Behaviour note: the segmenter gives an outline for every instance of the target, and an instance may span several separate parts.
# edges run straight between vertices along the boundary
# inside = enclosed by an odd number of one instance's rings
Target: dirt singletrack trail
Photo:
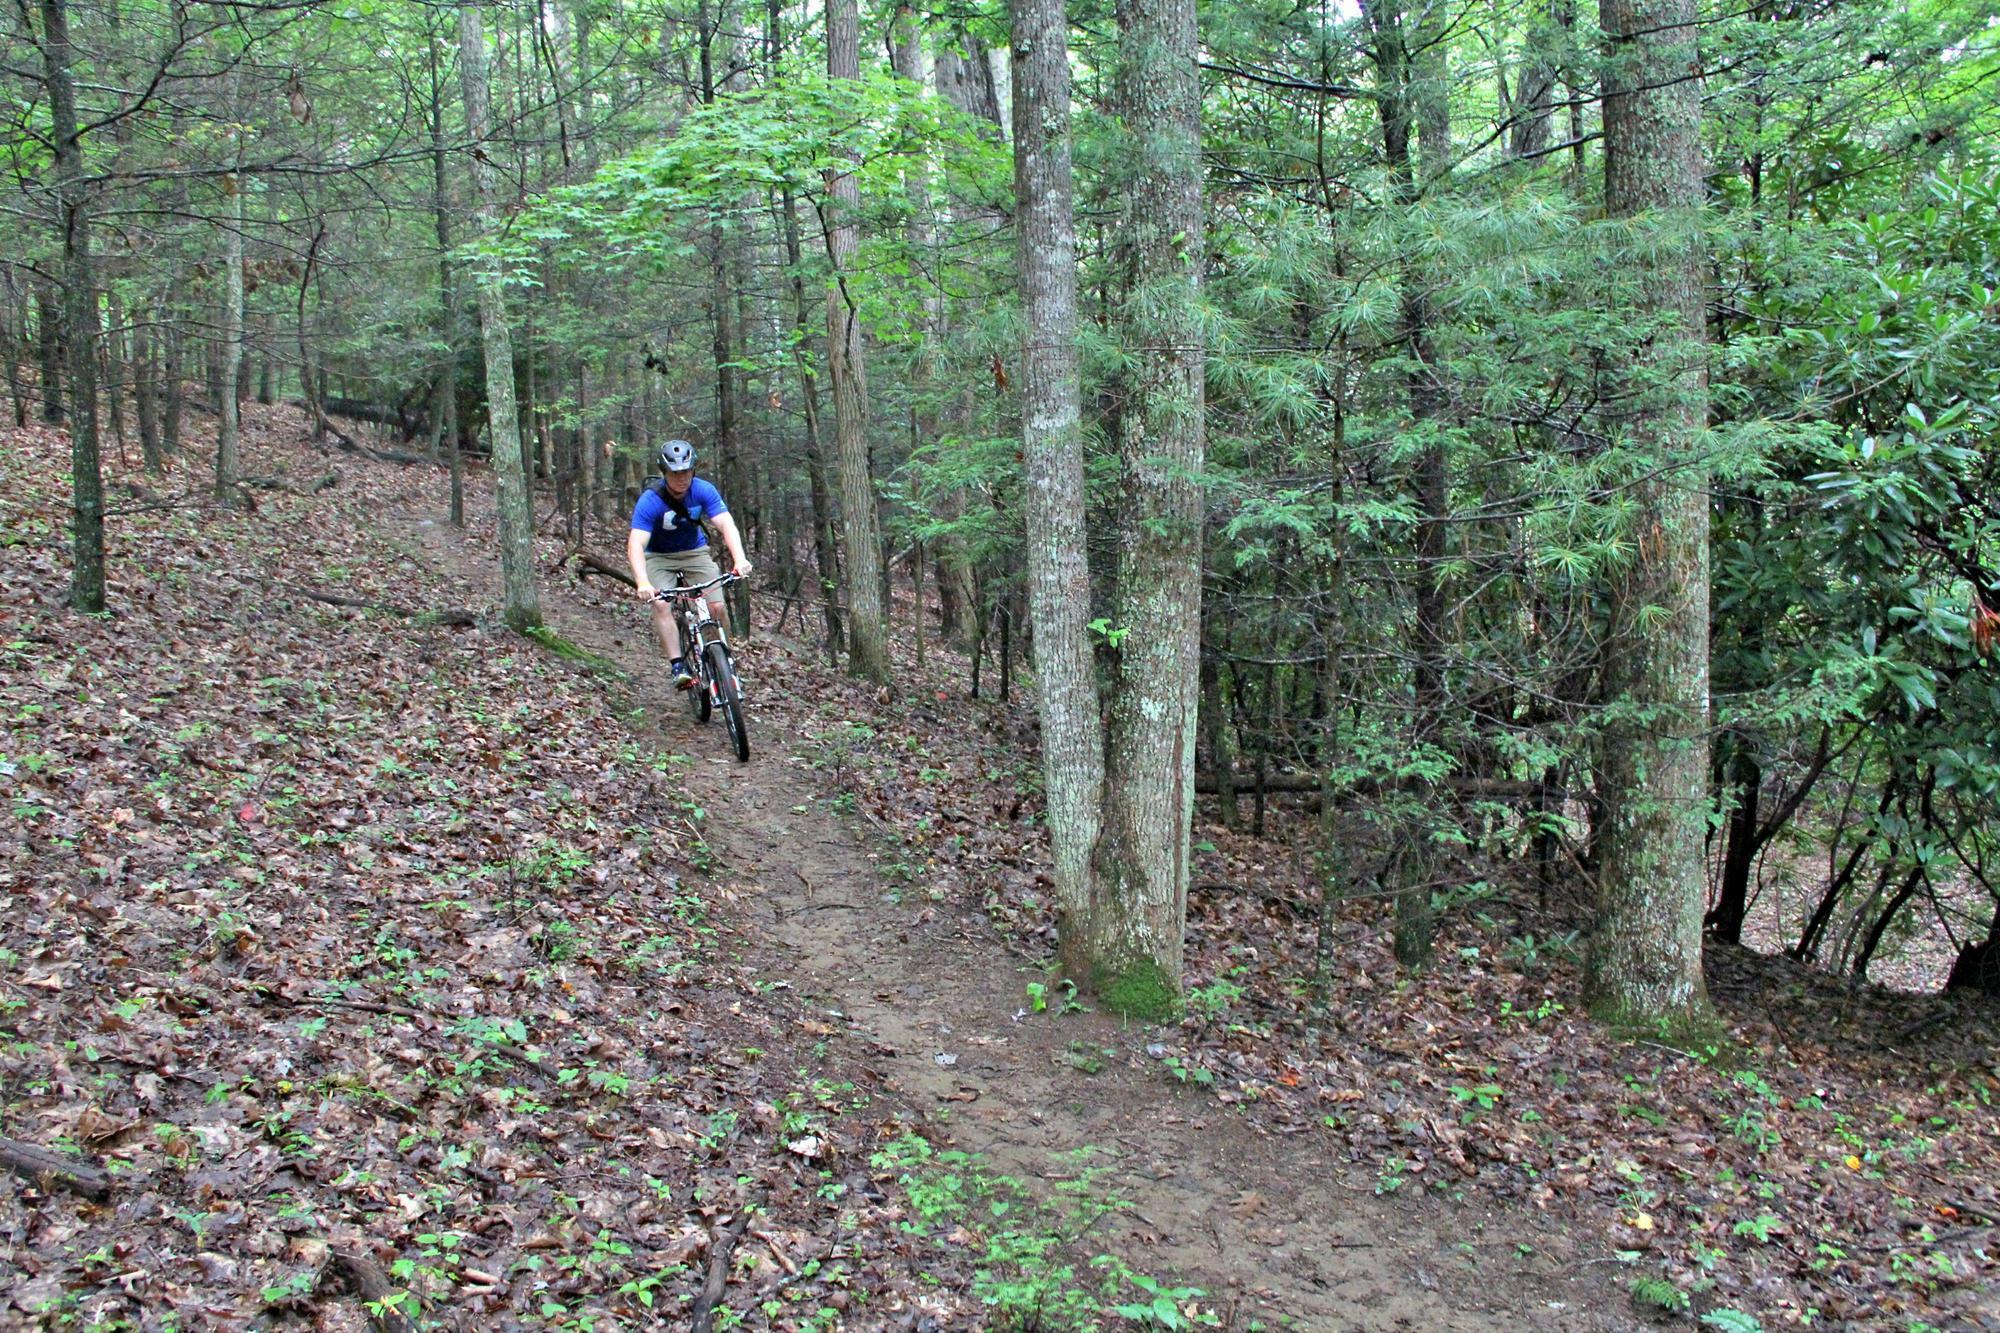
[[[932,1142],[977,1155],[1045,1201],[1086,1162],[1096,1171],[1093,1188],[1127,1202],[1092,1229],[1087,1244],[1169,1284],[1199,1287],[1225,1327],[1354,1330],[1626,1329],[1640,1326],[1620,1294],[1552,1220],[1522,1210],[1376,1197],[1363,1170],[1337,1158],[1334,1138],[1265,1132],[1248,1112],[1174,1085],[1146,1049],[1159,1032],[1092,1012],[1024,1014],[1026,983],[1044,975],[1013,953],[981,912],[955,901],[899,901],[869,856],[874,830],[825,806],[796,736],[756,704],[767,691],[810,686],[786,664],[811,661],[766,639],[740,644],[752,760],[736,763],[719,719],[699,728],[671,684],[637,606],[613,614],[583,604],[548,579],[542,607],[551,629],[634,673],[624,701],[647,710],[639,740],[693,758],[686,781],[709,814],[703,834],[721,863],[715,872],[764,975],[804,995],[836,1034],[831,1048],[869,1085],[907,1106]],[[486,550],[436,521],[410,514],[400,525],[440,569],[495,594],[498,572]]]

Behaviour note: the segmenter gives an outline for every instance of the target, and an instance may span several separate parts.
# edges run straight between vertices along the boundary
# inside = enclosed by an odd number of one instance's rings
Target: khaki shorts
[[[704,546],[681,552],[665,553],[645,552],[645,566],[648,580],[656,588],[664,590],[677,586],[676,574],[683,575],[686,586],[694,586],[718,577],[720,572],[709,547]],[[720,604],[722,600],[721,588],[711,588],[706,595],[711,604]]]

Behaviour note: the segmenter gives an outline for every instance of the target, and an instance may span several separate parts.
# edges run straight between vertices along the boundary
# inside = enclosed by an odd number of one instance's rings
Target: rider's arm
[[[710,523],[721,538],[733,560],[735,572],[747,572],[751,565],[744,552],[739,532],[732,516],[726,512],[711,515]]]
[[[640,596],[650,596],[654,590],[650,584],[645,565],[645,550],[652,534],[647,530],[634,528],[629,532],[627,552],[637,590]]]
[[[635,505],[630,524],[627,552],[637,591],[640,596],[649,596],[653,590],[649,582],[645,566],[645,551],[665,509],[664,502],[653,488],[649,487],[641,492]]]

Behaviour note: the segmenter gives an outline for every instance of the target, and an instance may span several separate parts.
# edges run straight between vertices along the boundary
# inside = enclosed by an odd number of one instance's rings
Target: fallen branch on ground
[[[416,611],[364,599],[343,596],[277,580],[266,580],[278,586],[313,601],[340,607],[376,611],[426,623],[455,627],[476,627],[480,622],[475,612],[461,608],[450,608]]]
[[[730,1262],[735,1248],[747,1227],[753,1205],[747,1202],[731,1222],[724,1227],[714,1240],[705,1281],[692,1309],[691,1333],[712,1333],[715,1307],[720,1303],[726,1286]]]
[[[35,1145],[0,1137],[0,1165],[45,1187],[59,1186],[94,1200],[103,1200],[109,1196],[111,1179],[105,1171],[86,1162],[65,1156]]]

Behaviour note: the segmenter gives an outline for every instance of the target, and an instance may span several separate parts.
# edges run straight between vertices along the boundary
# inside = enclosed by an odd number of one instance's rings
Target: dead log
[[[334,1250],[329,1254],[329,1268],[338,1272],[362,1299],[370,1325],[379,1333],[414,1333],[414,1323],[392,1303],[399,1293],[382,1268],[371,1258],[358,1252]]]
[[[58,1186],[94,1200],[102,1201],[110,1194],[111,1178],[105,1171],[86,1162],[28,1143],[0,1137],[0,1165],[35,1182],[46,1190]]]
[[[305,497],[314,496],[338,483],[341,475],[336,471],[330,470],[323,475],[308,482],[298,483],[281,476],[266,477],[260,476],[246,476],[240,479],[242,485],[261,489],[283,491]]]
[[[1469,777],[1447,778],[1437,784],[1440,789],[1472,799],[1516,800],[1545,795],[1554,802],[1570,799],[1571,794],[1539,783]],[[1265,776],[1261,788],[1268,793],[1320,793],[1323,780],[1314,774]],[[1372,794],[1401,789],[1416,790],[1425,785],[1415,780],[1385,782],[1377,779],[1365,779],[1359,782],[1340,784],[1338,790],[1344,794]],[[1195,790],[1198,794],[1215,795],[1219,789],[1214,773],[1197,773]],[[1255,791],[1259,785],[1253,773],[1237,773],[1234,778],[1235,791],[1240,795]]]
[[[316,400],[311,398],[295,399],[290,401],[309,413],[313,421],[322,429],[331,434],[342,450],[383,461],[407,465],[437,461],[422,456],[398,450],[378,450],[362,444],[339,428]]]
[[[714,1238],[705,1281],[692,1308],[691,1333],[712,1333],[715,1309],[722,1299],[726,1285],[731,1257],[749,1222],[751,1205],[745,1204],[738,1213]]]
[[[578,550],[573,555],[578,564],[577,576],[580,580],[594,574],[614,579],[636,589],[636,584],[630,572],[619,567],[608,559],[587,550]]]
[[[340,607],[380,612],[423,623],[456,627],[475,627],[481,622],[474,612],[461,608],[447,608],[427,610],[411,610],[360,598],[349,597],[268,578],[266,582],[312,601]]]
[[[359,421],[394,427],[406,443],[428,429],[427,415],[407,412],[402,404],[390,405],[362,399],[329,396],[324,399],[325,412]]]

